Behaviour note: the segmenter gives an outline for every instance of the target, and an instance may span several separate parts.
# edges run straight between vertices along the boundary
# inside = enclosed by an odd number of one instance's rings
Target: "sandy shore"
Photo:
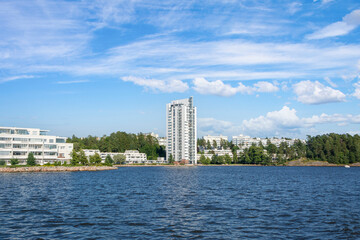
[[[47,166],[36,166],[34,167],[20,167],[12,168],[8,167],[0,168],[0,173],[4,173],[25,172],[64,172],[85,171],[93,171],[112,170],[116,170],[117,168],[118,167],[104,166],[76,166],[72,167],[58,166],[51,167]]]

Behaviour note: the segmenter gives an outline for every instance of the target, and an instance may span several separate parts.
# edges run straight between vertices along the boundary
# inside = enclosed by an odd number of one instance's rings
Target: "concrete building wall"
[[[51,136],[47,135],[48,131],[32,128],[1,127],[0,128],[0,160],[5,160],[6,164],[10,164],[10,160],[14,158],[18,159],[21,164],[26,164],[26,160],[30,152],[34,154],[37,164],[53,163],[56,161],[65,162],[69,162],[71,158],[70,154],[73,149],[73,143],[66,143],[66,137]]]

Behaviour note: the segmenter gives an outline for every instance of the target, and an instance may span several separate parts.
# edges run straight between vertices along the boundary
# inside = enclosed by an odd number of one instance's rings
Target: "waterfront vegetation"
[[[165,157],[165,147],[159,145],[158,140],[154,137],[150,135],[138,134],[132,134],[118,131],[110,134],[109,136],[104,135],[103,137],[90,136],[83,138],[79,138],[74,135],[66,141],[69,143],[73,143],[75,151],[80,151],[80,149],[97,149],[103,152],[124,152],[127,150],[137,150],[141,153],[146,153],[148,159],[157,159],[157,157]]]
[[[319,135],[314,137],[308,136],[306,143],[299,140],[295,141],[294,145],[290,146],[285,142],[282,142],[279,147],[268,141],[266,146],[261,145],[253,145],[248,148],[245,148],[236,158],[236,152],[240,148],[232,144],[232,142],[225,141],[221,141],[221,146],[217,147],[214,143],[205,142],[203,139],[199,139],[198,144],[199,148],[210,150],[209,153],[214,153],[213,148],[226,149],[226,148],[231,149],[234,157],[232,159],[229,155],[221,156],[217,156],[214,154],[211,159],[202,155],[199,162],[206,165],[211,164],[245,164],[268,165],[283,165],[287,162],[293,160],[302,159],[326,162],[336,164],[348,164],[360,162],[360,135],[340,134],[330,133],[332,134]]]
[[[236,154],[240,147],[222,139],[220,146],[217,146],[215,142],[211,144],[202,139],[198,139],[198,151],[201,155],[199,162],[204,165],[243,164],[266,165],[284,165],[289,161],[301,159],[305,161],[320,161],[335,164],[350,164],[360,162],[360,135],[338,134],[331,133],[312,137],[308,136],[306,142],[295,140],[294,144],[290,147],[286,142],[282,142],[278,147],[268,140],[266,147],[261,144],[257,145],[253,145],[248,148],[242,149],[239,154]],[[47,166],[108,166],[124,164],[126,159],[124,155],[120,154],[113,156],[107,155],[103,164],[99,153],[95,153],[93,156],[87,157],[81,148],[98,149],[105,152],[124,152],[125,150],[136,149],[147,154],[151,154],[149,159],[153,159],[158,156],[165,157],[165,151],[164,147],[160,146],[155,138],[148,135],[138,134],[138,135],[121,132],[117,132],[110,135],[99,138],[90,136],[86,138],[81,139],[74,136],[67,142],[74,142],[74,148],[71,154],[70,164],[58,162],[43,164]],[[36,160],[33,153],[29,153],[26,161],[26,165],[19,165],[19,160],[15,158],[10,160],[11,167],[27,167],[36,166]],[[214,154],[216,149],[230,149],[233,156],[227,155],[219,156]],[[210,158],[204,155],[204,150],[207,150],[213,156]],[[174,160],[171,154],[168,161],[170,165],[174,164]],[[6,162],[0,159],[0,167],[6,166]]]

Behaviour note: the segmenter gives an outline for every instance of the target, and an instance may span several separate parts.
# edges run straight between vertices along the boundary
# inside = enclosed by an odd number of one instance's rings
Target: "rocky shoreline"
[[[51,167],[47,166],[36,166],[34,167],[17,167],[13,168],[9,167],[0,168],[0,173],[4,173],[25,172],[65,172],[86,171],[95,171],[112,170],[116,170],[117,168],[118,167],[104,166],[76,166],[72,167],[58,166]]]
[[[318,161],[310,160],[298,159],[300,160],[295,160],[285,163],[285,166],[307,166],[326,167],[344,167],[346,164],[339,164],[335,164],[322,161]],[[353,164],[348,164],[347,165],[351,166],[352,167],[360,167],[360,163],[351,163]]]

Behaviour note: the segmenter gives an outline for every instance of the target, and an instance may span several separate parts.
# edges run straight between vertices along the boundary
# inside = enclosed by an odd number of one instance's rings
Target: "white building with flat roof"
[[[124,155],[126,158],[125,163],[127,164],[152,163],[164,163],[163,159],[151,160],[147,160],[147,156],[146,153],[141,153],[137,150],[127,150],[123,153],[117,152],[100,152],[100,150],[90,149],[84,149],[83,151],[87,157],[94,155],[97,153],[99,154],[102,160],[102,162],[105,162],[105,160],[108,154],[113,159],[115,155]]]
[[[220,136],[214,136],[206,135],[208,136],[204,136],[203,138],[206,142],[206,144],[209,140],[210,145],[214,147],[214,140],[216,143],[217,147],[220,147],[222,139],[223,140],[228,141],[228,137],[226,136],[218,135]]]
[[[193,106],[193,98],[191,97],[187,99],[175,100],[170,103],[166,105],[166,137],[167,141],[166,150],[166,156],[168,161],[171,154],[174,160],[179,162],[185,160],[192,164],[197,164],[197,140],[196,107]]]
[[[298,140],[300,139],[296,139],[276,138],[253,138],[249,136],[245,136],[241,134],[238,136],[233,136],[232,139],[233,144],[239,146],[241,150],[242,149],[248,148],[253,145],[253,144],[257,146],[261,143],[263,146],[267,146],[268,142],[269,142],[279,147],[282,142],[283,144],[283,142],[291,146],[295,143],[296,140]],[[299,141],[305,142],[304,140],[301,140]]]
[[[51,136],[47,134],[49,130],[42,130],[34,128],[1,127],[0,128],[0,160],[5,160],[6,164],[10,164],[10,160],[14,158],[18,159],[20,164],[25,164],[29,153],[33,153],[37,163],[42,165],[48,163],[52,163],[60,161],[62,163],[67,162],[68,164],[71,158],[70,154],[73,149],[73,143],[66,143],[66,137]]]
[[[161,137],[157,138],[157,139],[160,146],[166,146],[167,142],[167,141],[166,137]]]

